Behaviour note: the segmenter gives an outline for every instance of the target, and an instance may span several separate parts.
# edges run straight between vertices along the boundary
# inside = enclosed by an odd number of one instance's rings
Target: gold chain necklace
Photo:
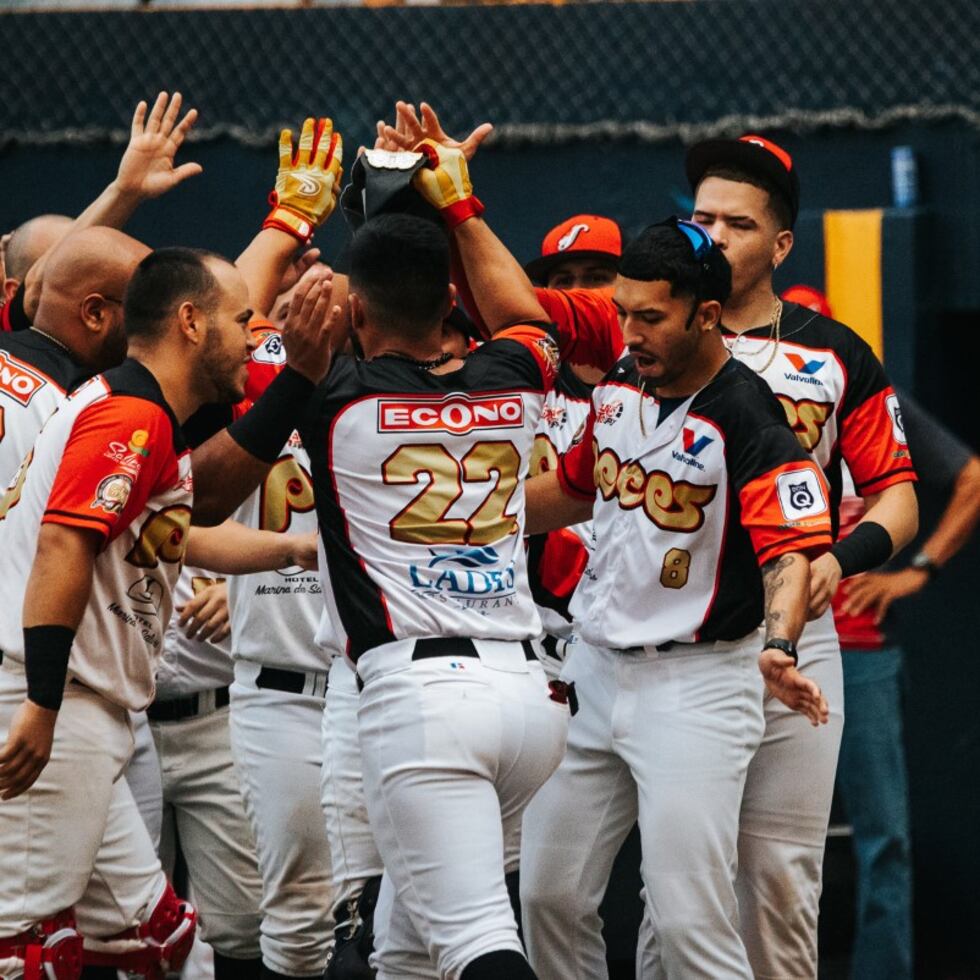
[[[756,374],[761,375],[765,373],[773,362],[777,353],[781,335],[781,322],[783,310],[783,301],[776,296],[774,302],[772,316],[770,323],[770,331],[767,341],[772,343],[769,357],[764,365],[758,369],[748,365]],[[734,346],[737,346],[743,335],[737,334]]]

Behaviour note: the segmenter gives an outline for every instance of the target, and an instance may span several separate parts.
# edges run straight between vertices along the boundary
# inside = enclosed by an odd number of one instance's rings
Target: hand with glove
[[[413,179],[414,186],[427,202],[439,211],[449,229],[453,229],[470,218],[480,216],[484,210],[483,204],[474,196],[465,154],[461,148],[444,146],[431,139],[425,139],[414,149],[427,157],[428,165],[417,172]]]
[[[270,195],[272,210],[263,223],[263,228],[273,228],[286,232],[305,244],[309,243],[315,230],[323,224],[333,211],[339,194],[342,174],[342,137],[333,131],[332,121],[327,118],[306,118],[297,149],[294,153],[292,131],[287,129],[281,131],[279,145],[279,168],[274,191]]]

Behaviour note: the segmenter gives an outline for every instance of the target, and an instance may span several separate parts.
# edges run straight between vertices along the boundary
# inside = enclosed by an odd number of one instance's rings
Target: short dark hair
[[[696,258],[692,241],[672,221],[648,226],[626,246],[619,263],[619,274],[625,278],[643,281],[663,280],[670,284],[672,296],[688,296],[699,301],[714,300],[724,304],[731,293],[731,268],[723,253],[715,244],[702,259]]]
[[[128,284],[123,303],[125,328],[128,337],[153,337],[162,333],[166,322],[180,304],[188,300],[209,313],[218,305],[220,289],[218,282],[207,263],[211,259],[227,262],[225,258],[211,251],[182,247],[168,247],[154,250],[139,263]]]
[[[735,182],[748,184],[764,190],[768,196],[768,207],[780,230],[792,229],[794,223],[792,206],[778,187],[764,177],[731,165],[719,165],[711,167],[705,171],[699,184],[709,177],[714,177]]]
[[[362,296],[374,314],[386,324],[411,331],[421,330],[438,322],[444,314],[450,278],[450,249],[447,235],[441,227],[430,221],[406,214],[383,214],[370,219],[354,234],[349,253],[350,290]]]

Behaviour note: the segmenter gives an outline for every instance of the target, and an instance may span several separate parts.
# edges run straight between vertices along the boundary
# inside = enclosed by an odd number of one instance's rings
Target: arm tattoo
[[[783,611],[773,606],[787,581],[783,573],[795,562],[795,555],[790,554],[771,560],[762,566],[762,573],[764,589],[765,627],[767,636],[780,634],[774,629],[783,619]]]

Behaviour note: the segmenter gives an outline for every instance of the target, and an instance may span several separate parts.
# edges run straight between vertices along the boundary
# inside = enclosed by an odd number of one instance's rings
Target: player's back
[[[437,375],[397,356],[382,356],[369,361],[340,358],[315,397],[300,433],[311,459],[319,523],[328,564],[321,571],[328,611],[323,628],[337,633],[317,640],[348,651],[353,658],[376,645],[411,637],[454,636],[522,640],[538,635],[540,624],[527,582],[523,544],[523,488],[545,392],[552,386],[557,350],[549,334],[538,328],[516,326],[473,353],[459,370]]]

